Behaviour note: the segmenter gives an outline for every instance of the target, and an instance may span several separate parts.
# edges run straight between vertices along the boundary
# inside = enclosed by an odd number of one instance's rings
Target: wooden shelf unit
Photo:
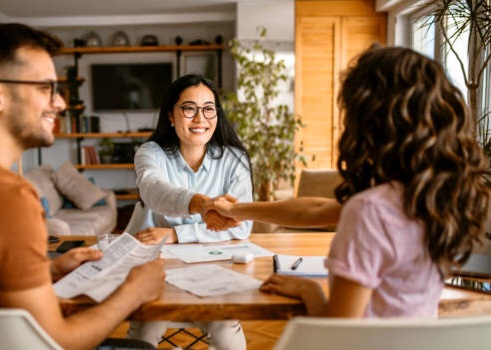
[[[109,133],[65,133],[55,134],[55,138],[72,138],[76,139],[91,138],[106,138],[104,137],[111,138],[146,138],[150,136],[152,132],[111,132]]]
[[[93,54],[116,53],[126,53],[149,52],[166,52],[189,51],[204,51],[223,50],[225,46],[221,45],[161,45],[159,46],[125,46],[103,47],[88,47],[66,48],[62,49],[61,54]]]
[[[62,139],[72,139],[76,140],[77,144],[77,161],[76,168],[80,170],[96,170],[113,169],[111,170],[120,169],[132,169],[134,168],[133,164],[116,163],[102,164],[80,164],[81,162],[80,152],[81,148],[81,143],[84,139],[89,138],[95,139],[96,138],[102,139],[103,138],[109,138],[113,139],[122,138],[148,138],[152,132],[111,132],[107,133],[67,133],[55,134],[55,138]]]
[[[79,164],[75,165],[76,168],[80,170],[107,170],[128,169],[134,169],[134,165],[131,163],[112,163],[108,164]]]
[[[222,54],[225,46],[221,44],[211,44],[209,45],[170,45],[148,46],[121,46],[99,47],[87,47],[65,48],[61,50],[60,55],[74,55],[76,71],[78,71],[78,61],[84,54],[102,54],[125,53],[145,53],[168,52],[174,52],[176,56],[177,71],[180,76],[181,56],[182,52],[187,52],[192,51],[197,52],[216,51],[217,53],[218,68],[217,75],[217,82],[218,88],[222,88]]]
[[[140,198],[138,193],[130,193],[128,194],[116,194],[116,198],[119,200],[138,200]]]
[[[62,139],[71,139],[76,140],[78,152],[80,155],[81,141],[86,138],[127,138],[148,138],[152,132],[111,132],[109,133],[69,133],[55,134],[55,138]],[[130,163],[112,163],[108,164],[76,164],[75,167],[79,170],[120,170],[134,169],[134,164]],[[136,190],[135,193],[117,194],[116,195],[117,200],[137,200],[140,198]]]

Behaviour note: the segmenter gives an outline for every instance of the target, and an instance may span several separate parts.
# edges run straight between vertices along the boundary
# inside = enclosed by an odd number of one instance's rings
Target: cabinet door
[[[298,1],[296,5],[296,67],[295,106],[296,112],[307,126],[296,134],[296,146],[298,151],[301,141],[309,168],[335,168],[338,154],[337,146],[342,127],[337,101],[340,74],[347,68],[352,58],[359,54],[375,42],[386,44],[386,16],[375,12],[374,1]],[[297,165],[297,173],[301,169]]]
[[[341,36],[340,65],[341,71],[347,68],[353,59],[372,45],[376,43],[382,45],[386,43],[386,20],[384,16],[376,17],[342,17],[341,22]],[[332,160],[332,167],[336,167],[338,155],[338,142],[342,129],[342,122],[337,105],[335,107],[333,125],[334,125],[332,143],[333,147]],[[340,71],[335,73],[336,84],[339,84]],[[338,91],[336,91],[336,99]]]
[[[331,167],[333,156],[333,142],[336,126],[335,120],[338,114],[335,99],[338,83],[336,74],[340,69],[341,34],[340,29],[341,23],[340,18],[330,17],[305,17],[297,20],[296,33],[296,75],[295,102],[296,114],[300,116],[306,127],[300,130],[296,136],[296,142],[302,142],[304,151],[310,167]],[[316,160],[311,162],[314,155]]]

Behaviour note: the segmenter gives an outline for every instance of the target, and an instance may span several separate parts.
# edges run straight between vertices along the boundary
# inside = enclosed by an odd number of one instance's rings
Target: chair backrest
[[[136,234],[139,231],[146,228],[155,226],[152,216],[151,210],[147,207],[139,200],[135,205],[133,212],[127,225],[124,231],[132,235]]]
[[[8,309],[2,308],[0,311],[0,350],[34,350],[56,350],[63,348],[53,340],[41,327],[28,311],[21,309]]]
[[[443,319],[343,319],[298,317],[290,320],[274,349],[279,350],[317,350],[321,349],[338,350],[474,350],[490,349],[491,341],[491,316],[478,317]]]
[[[297,197],[321,197],[334,198],[334,190],[338,184],[342,181],[342,179],[337,169],[302,169],[299,180],[297,195]]]

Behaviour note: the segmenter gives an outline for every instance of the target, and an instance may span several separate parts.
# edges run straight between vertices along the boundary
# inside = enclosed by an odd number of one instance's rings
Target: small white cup
[[[96,236],[98,249],[102,251],[107,248],[107,246],[116,239],[120,235],[108,233],[101,233],[103,234],[99,234]]]

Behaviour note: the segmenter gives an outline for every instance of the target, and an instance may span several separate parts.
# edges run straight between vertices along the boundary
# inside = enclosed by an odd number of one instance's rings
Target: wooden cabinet
[[[297,0],[295,14],[296,18],[295,41],[296,67],[295,84],[295,106],[296,114],[301,116],[303,122],[307,126],[298,132],[295,139],[298,147],[303,143],[303,152],[307,157],[309,168],[329,168],[336,167],[337,155],[337,145],[341,129],[341,123],[337,103],[340,73],[347,67],[351,59],[375,42],[386,44],[386,14],[375,12],[375,1],[371,0],[348,1],[344,0],[305,1]]]

